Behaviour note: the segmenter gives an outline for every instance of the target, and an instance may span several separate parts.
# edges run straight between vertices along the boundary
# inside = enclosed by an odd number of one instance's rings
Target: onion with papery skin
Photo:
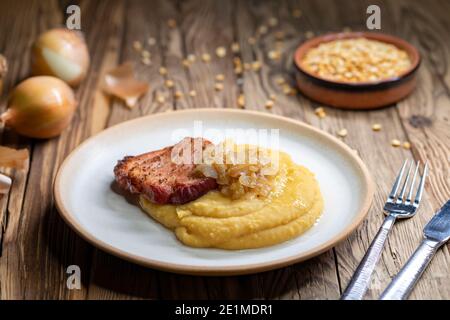
[[[48,75],[58,77],[67,83],[72,86],[77,86],[85,77],[90,64],[88,50],[81,32],[60,28],[47,31],[40,35],[38,39],[34,43],[31,56],[31,67],[33,75]]]
[[[8,109],[0,116],[0,120],[20,134],[26,136],[34,138],[50,138],[59,135],[69,124],[72,118],[77,105],[72,89],[64,82],[58,78],[47,76],[30,77],[15,87],[10,96],[8,102]]]

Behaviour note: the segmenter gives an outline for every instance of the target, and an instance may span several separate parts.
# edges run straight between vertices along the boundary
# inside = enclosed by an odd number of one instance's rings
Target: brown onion
[[[58,78],[47,76],[39,76],[27,79],[20,83],[12,92],[8,101],[8,109],[0,116],[0,120],[20,134],[26,136],[36,138],[49,138],[59,135],[69,124],[72,118],[77,104],[72,89],[64,82]]]
[[[82,34],[79,32],[61,28],[56,29],[52,29],[41,34],[35,42],[33,46],[31,58],[31,67],[33,75],[47,75],[54,76],[61,79],[72,86],[77,86],[85,77],[90,64],[88,50]]]

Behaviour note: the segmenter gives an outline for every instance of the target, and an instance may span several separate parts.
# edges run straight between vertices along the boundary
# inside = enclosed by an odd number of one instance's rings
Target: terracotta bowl
[[[416,72],[420,64],[420,55],[417,49],[407,42],[397,37],[380,33],[364,32],[351,32],[347,33],[337,33],[329,34],[313,38],[305,42],[298,47],[294,56],[294,63],[296,67],[296,77],[298,86],[301,92],[306,96],[314,100],[323,104],[340,108],[351,109],[374,109],[392,104],[402,99],[412,92],[416,83]],[[349,83],[325,79],[317,76],[303,68],[300,63],[308,50],[324,42],[332,41],[338,39],[359,38],[361,37],[376,40],[392,44],[408,53],[412,63],[410,68],[402,74],[397,77],[375,82],[369,82]]]

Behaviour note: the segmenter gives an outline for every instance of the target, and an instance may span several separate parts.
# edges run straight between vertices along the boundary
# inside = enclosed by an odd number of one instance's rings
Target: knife
[[[385,290],[380,297],[381,300],[402,300],[407,298],[413,289],[415,284],[421,276],[436,252],[440,247],[450,239],[450,199],[433,217],[424,228],[424,239],[411,257]]]

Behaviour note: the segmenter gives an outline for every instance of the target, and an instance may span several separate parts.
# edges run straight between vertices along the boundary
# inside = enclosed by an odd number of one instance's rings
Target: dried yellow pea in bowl
[[[294,57],[294,63],[297,69],[296,78],[299,89],[306,96],[323,104],[346,109],[372,109],[392,104],[402,99],[412,92],[416,83],[416,72],[420,64],[420,56],[416,48],[404,40],[387,34],[367,32],[346,32],[329,34],[313,38],[305,42],[297,48]]]

